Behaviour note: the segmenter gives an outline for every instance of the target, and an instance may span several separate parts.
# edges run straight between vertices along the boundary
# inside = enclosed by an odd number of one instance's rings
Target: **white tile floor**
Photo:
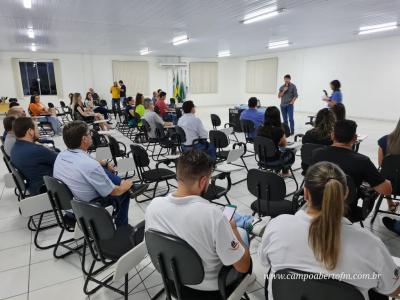
[[[107,289],[102,289],[88,298],[82,291],[84,279],[80,267],[80,260],[78,256],[72,255],[64,259],[53,259],[52,250],[37,250],[33,243],[33,234],[26,227],[27,219],[19,215],[17,202],[13,190],[4,188],[3,176],[1,176],[0,187],[1,194],[0,199],[0,299],[24,300],[29,299],[117,299],[121,296]],[[142,262],[138,268],[130,273],[130,299],[149,299],[161,289],[161,278],[150,263],[149,258]],[[364,134],[368,134],[368,138],[361,145],[360,152],[367,155],[376,163],[377,151],[376,140],[382,135],[387,133],[394,128],[395,123],[362,119],[357,121],[359,125],[358,132]],[[384,241],[392,255],[400,256],[400,242],[398,236],[386,230],[379,216],[372,228],[368,220],[365,223],[367,229],[372,231]],[[251,247],[254,265],[254,271],[257,276],[257,280],[249,289],[249,295],[251,299],[264,299],[264,270],[260,265],[255,254],[259,240],[253,240]],[[249,207],[254,198],[247,191],[246,182],[232,186],[229,196],[232,202],[237,205],[240,212],[247,214],[252,213]],[[219,114],[224,122],[228,122],[228,107],[198,107],[198,114],[204,121],[207,127],[211,128],[209,117],[210,112]],[[144,213],[148,203],[138,204],[132,201],[129,215],[131,225],[144,219]],[[308,126],[304,125],[308,114],[296,113],[296,124],[298,134],[306,131]],[[57,231],[52,229],[46,232],[40,240],[44,242],[50,242],[54,240]],[[232,175],[234,180],[246,177],[245,172]],[[63,149],[61,138],[55,138],[56,144]],[[255,166],[253,157],[246,159],[250,166]],[[294,190],[294,184],[288,181],[287,186],[289,191]],[[116,137],[128,145],[130,141],[121,136]],[[5,173],[5,164],[1,163],[0,175]],[[297,172],[299,179],[301,175]],[[300,162],[296,162],[297,167]],[[144,281],[140,284],[140,279]]]

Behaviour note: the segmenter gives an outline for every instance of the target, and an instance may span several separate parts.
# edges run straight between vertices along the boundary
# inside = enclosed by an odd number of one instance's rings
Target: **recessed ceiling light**
[[[359,28],[359,35],[370,34],[384,31],[393,30],[398,28],[398,26],[397,22],[388,22],[390,23],[386,23],[375,25],[367,26],[363,26]]]
[[[288,47],[290,44],[288,40],[281,40],[283,41],[269,42],[268,47],[268,49],[273,49],[285,47]]]
[[[35,43],[32,43],[31,46],[31,51],[36,52],[37,51],[37,47]]]
[[[218,57],[227,57],[231,56],[231,52],[228,50],[224,50],[226,51],[221,51],[218,53]]]
[[[151,52],[149,48],[145,48],[141,50],[140,51],[140,55],[146,55],[150,53]]]
[[[186,43],[190,40],[189,39],[187,35],[184,35],[180,36],[173,38],[173,45],[179,45],[185,43]]]
[[[33,28],[29,27],[31,28],[28,28],[27,34],[29,38],[34,39],[35,38],[35,34]]]
[[[23,3],[24,7],[28,9],[32,8],[32,0],[23,0]]]
[[[259,21],[263,20],[276,16],[282,12],[284,11],[284,9],[280,9],[278,10],[277,6],[271,6],[266,8],[258,10],[254,12],[247,14],[241,22],[244,24],[250,24]]]

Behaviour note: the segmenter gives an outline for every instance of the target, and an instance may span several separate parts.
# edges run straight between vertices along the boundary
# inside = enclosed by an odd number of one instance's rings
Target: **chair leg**
[[[224,196],[227,201],[228,205],[231,205],[231,203],[229,199],[226,194]]]
[[[383,200],[383,195],[381,195],[378,200],[375,207],[374,214],[372,218],[370,223],[373,224],[373,222],[374,222],[377,215],[380,210],[380,207]]]
[[[125,274],[125,279],[124,294],[124,299],[127,300],[128,300],[128,286],[129,278],[128,274],[129,273]]]

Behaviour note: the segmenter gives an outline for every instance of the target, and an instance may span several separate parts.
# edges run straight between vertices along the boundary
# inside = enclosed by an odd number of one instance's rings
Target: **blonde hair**
[[[310,203],[311,207],[320,212],[312,221],[309,230],[308,242],[314,253],[316,260],[322,263],[329,270],[334,270],[337,264],[341,245],[341,224],[345,209],[345,200],[347,193],[347,184],[346,177],[342,170],[334,164],[327,162],[322,162],[316,164],[309,168],[305,178],[305,186],[308,190],[311,196]]]

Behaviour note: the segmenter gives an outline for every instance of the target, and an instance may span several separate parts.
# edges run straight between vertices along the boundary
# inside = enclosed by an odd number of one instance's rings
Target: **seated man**
[[[334,163],[340,167],[344,172],[354,180],[356,186],[360,187],[364,181],[366,182],[377,192],[384,195],[390,195],[392,191],[392,187],[390,181],[386,180],[379,172],[375,166],[368,157],[352,150],[353,145],[357,139],[356,131],[357,125],[353,120],[343,120],[335,123],[334,130],[332,137],[333,142],[332,146],[315,150],[313,153],[312,159],[314,163],[322,161],[326,161]],[[354,203],[355,207],[358,203]],[[349,207],[350,211],[353,207]]]
[[[3,119],[3,123],[5,131],[5,137],[3,141],[5,153],[9,156],[11,155],[11,150],[13,147],[16,141],[16,138],[13,131],[13,124],[16,118],[14,116],[10,116]]]
[[[212,294],[218,294],[218,273],[223,265],[232,265],[239,273],[246,273],[250,271],[251,261],[248,245],[248,235],[245,229],[251,227],[254,223],[252,217],[235,215],[230,222],[219,207],[213,205],[202,197],[208,187],[214,165],[203,151],[192,150],[183,154],[177,161],[177,178],[178,184],[177,191],[165,197],[159,197],[152,200],[145,213],[146,230],[150,229],[174,235],[184,240],[195,249],[202,260],[205,274],[203,282],[190,288],[210,292],[209,296],[203,299],[214,299]],[[254,228],[253,232],[260,228],[259,235],[263,233],[261,228],[265,228],[265,220],[261,220]],[[241,229],[237,225],[240,220],[243,224]]]
[[[242,112],[240,116],[240,120],[249,120],[253,122],[254,123],[255,131],[250,134],[250,137],[254,140],[257,134],[257,129],[263,124],[264,120],[264,113],[260,111],[259,112],[257,108],[258,100],[256,97],[251,97],[248,101],[248,109]]]
[[[39,139],[39,134],[37,126],[31,118],[27,117],[21,117],[14,120],[13,129],[16,139],[17,139],[11,151],[11,162],[22,174],[26,178],[28,186],[27,185],[28,190],[31,195],[36,195],[42,192],[44,187],[43,176],[47,175],[52,177],[54,163],[58,154],[44,146],[34,143]]]
[[[114,206],[118,207],[118,213],[115,222],[117,227],[123,226],[128,224],[128,214],[130,198],[142,193],[147,189],[148,185],[140,185],[132,189],[133,182],[126,180],[122,180],[113,173],[113,168],[107,165],[106,161],[99,162],[90,157],[87,151],[92,143],[92,139],[89,130],[88,125],[82,121],[74,121],[64,126],[63,132],[63,139],[68,149],[61,152],[58,156],[54,166],[54,177],[60,180],[66,184],[77,199],[89,202],[101,198],[109,198]]]
[[[194,148],[199,150],[206,151],[211,158],[215,161],[216,159],[216,151],[215,147],[207,142],[208,137],[208,133],[204,127],[203,123],[199,118],[195,116],[196,110],[193,101],[188,100],[183,103],[182,108],[184,113],[182,117],[178,121],[177,125],[183,129],[185,133],[186,137],[186,141],[183,146],[183,151],[188,151]],[[193,141],[200,139],[206,141],[203,143],[198,143],[193,146]]]
[[[149,138],[156,138],[156,133],[155,128],[156,130],[156,125],[159,124],[163,126],[168,125],[172,125],[172,122],[164,122],[160,116],[156,113],[154,111],[154,105],[152,100],[148,98],[144,100],[144,104],[145,110],[144,116],[141,118],[144,119],[149,123],[150,127],[150,131],[148,134]]]

